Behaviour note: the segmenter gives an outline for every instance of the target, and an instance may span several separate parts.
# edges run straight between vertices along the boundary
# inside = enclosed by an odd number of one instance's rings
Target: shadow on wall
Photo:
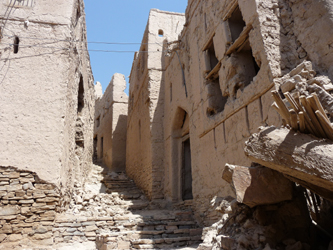
[[[126,149],[127,127],[127,115],[119,115],[118,119],[117,124],[114,129],[112,135],[112,170],[116,172],[125,172],[126,153]]]

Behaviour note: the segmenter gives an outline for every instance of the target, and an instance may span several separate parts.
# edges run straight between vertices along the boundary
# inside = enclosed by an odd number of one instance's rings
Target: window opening
[[[220,112],[222,112],[228,99],[228,96],[223,96],[222,93],[219,82],[219,77],[216,77],[218,78],[208,80],[207,84],[206,85],[208,93],[208,101],[207,116],[213,116]]]
[[[214,39],[212,39],[209,46],[206,50],[207,62],[210,65],[207,65],[209,70],[209,71],[213,70],[216,65],[217,65],[219,61],[216,56],[215,51],[213,40]]]
[[[96,120],[97,129],[100,125],[100,116],[98,116]]]
[[[163,37],[164,33],[162,29],[159,29],[158,31],[158,35],[159,37]]]
[[[141,142],[141,120],[139,120],[139,142]]]
[[[170,83],[170,102],[172,102],[172,83]]]
[[[101,158],[103,158],[103,151],[104,149],[103,148],[104,144],[104,140],[102,136],[101,139]]]
[[[80,3],[78,0],[78,6],[76,12],[76,17],[75,24],[76,26],[81,15]]]
[[[17,54],[19,49],[19,43],[20,41],[18,37],[16,35],[14,39],[14,44],[13,49],[15,54]]]
[[[83,78],[81,74],[80,79],[78,90],[78,105],[77,110],[78,114],[82,114],[81,113],[84,107],[84,89]]]
[[[256,61],[252,54],[252,49],[250,45],[249,41],[247,41],[240,51],[236,52],[235,55],[237,58],[238,64],[241,66],[244,77],[244,87],[248,86],[256,75],[257,75],[260,69],[260,68],[256,62]],[[235,93],[238,92],[236,88]]]
[[[96,161],[97,159],[97,151],[98,139],[97,135],[96,135],[93,140],[93,161]]]
[[[237,39],[243,30],[243,29],[246,25],[243,19],[243,17],[239,7],[238,5],[233,12],[231,16],[228,20],[229,25],[232,39],[234,41]]]

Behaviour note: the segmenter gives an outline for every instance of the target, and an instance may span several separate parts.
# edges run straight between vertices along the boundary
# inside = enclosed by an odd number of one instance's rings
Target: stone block
[[[22,185],[22,189],[25,190],[33,190],[34,188],[34,187],[30,181],[29,183],[25,183]]]
[[[94,225],[92,226],[86,226],[85,231],[88,232],[94,231],[98,230],[98,227]]]
[[[24,204],[33,204],[34,202],[34,200],[33,199],[29,199],[27,200],[19,200],[19,202],[17,203]]]
[[[59,200],[59,198],[55,197],[46,197],[44,198],[40,198],[36,200],[36,202],[41,203],[58,202]]]
[[[35,233],[42,234],[47,233],[49,230],[47,228],[40,225],[35,229],[34,228],[35,232]]]
[[[50,232],[46,233],[40,234],[35,234],[32,238],[32,239],[37,240],[43,240],[48,239],[52,237],[52,233]]]
[[[0,234],[0,243],[4,241],[7,237],[7,235],[5,234]]]
[[[15,242],[19,241],[23,239],[23,236],[20,234],[10,234],[9,236],[8,234],[7,241],[11,242]]]
[[[46,196],[44,192],[40,190],[37,190],[33,192],[33,197],[36,198],[45,198]]]
[[[11,225],[6,224],[4,225],[3,226],[0,230],[0,234],[11,234],[13,232],[12,227]]]
[[[18,184],[14,185],[11,185],[7,186],[7,191],[9,192],[14,191],[18,191],[22,190],[22,185]]]
[[[4,216],[13,215],[19,214],[20,211],[18,206],[5,206],[1,208],[0,211],[0,216]]]
[[[88,237],[89,240],[89,237],[96,237],[96,233],[94,232],[85,232],[85,236]]]
[[[86,222],[82,222],[82,226],[94,226],[95,225],[95,221],[90,221]]]
[[[131,245],[130,242],[126,241],[118,241],[118,249],[130,249]]]
[[[55,188],[50,184],[34,184],[34,186],[36,189],[45,190],[52,190]]]
[[[251,207],[259,205],[264,205],[273,204],[292,199],[292,182],[287,179],[280,173],[274,170],[260,166],[256,167],[251,167],[235,166],[232,176],[232,185],[236,193],[237,201],[245,204]]]

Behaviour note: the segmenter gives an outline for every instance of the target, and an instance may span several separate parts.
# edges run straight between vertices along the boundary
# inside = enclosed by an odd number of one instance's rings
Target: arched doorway
[[[189,116],[187,112],[182,108],[178,108],[173,122],[172,133],[172,160],[171,164],[172,168],[171,174],[172,186],[172,198],[174,202],[193,199],[192,188],[192,178],[191,157],[191,153],[189,123]]]

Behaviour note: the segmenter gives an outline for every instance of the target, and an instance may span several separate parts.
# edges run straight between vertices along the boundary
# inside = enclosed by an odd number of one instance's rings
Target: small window
[[[76,20],[75,21],[77,25],[79,19],[81,15],[80,2],[79,0],[77,5],[78,5],[76,12]]]
[[[139,127],[138,125],[139,133],[139,142],[141,142],[141,120],[139,120],[139,125],[138,123]]]
[[[84,107],[84,89],[83,78],[81,74],[80,79],[80,80],[78,88],[78,103],[77,110],[78,114],[82,114],[81,113]]]
[[[172,83],[170,83],[170,102],[172,102]]]
[[[158,35],[159,37],[163,37],[164,35],[164,33],[162,29],[159,29],[158,31]]]
[[[103,158],[104,151],[103,153],[104,149],[104,140],[102,136],[101,138],[101,143],[100,141],[101,145],[100,143],[101,148],[100,152],[101,154],[101,158]]]
[[[211,70],[218,64],[218,60],[215,53],[215,50],[213,40],[212,42],[208,49],[207,48],[207,52],[209,57],[210,66]]]
[[[19,49],[19,43],[20,41],[18,37],[16,35],[14,39],[14,44],[13,51],[16,55],[17,54]]]
[[[100,125],[100,116],[98,116],[96,120],[96,123],[97,129]]]

